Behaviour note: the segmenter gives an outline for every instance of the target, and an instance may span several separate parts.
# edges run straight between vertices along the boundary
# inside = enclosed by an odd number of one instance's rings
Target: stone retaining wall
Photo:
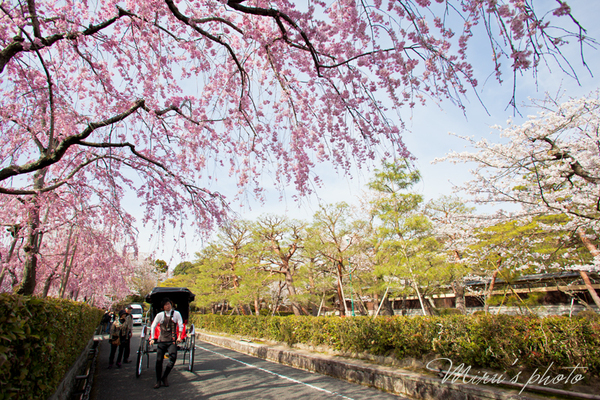
[[[83,366],[87,361],[89,352],[94,342],[94,338],[91,338],[85,348],[71,368],[67,373],[63,379],[55,392],[48,400],[70,400],[75,384],[75,378],[79,373]]]

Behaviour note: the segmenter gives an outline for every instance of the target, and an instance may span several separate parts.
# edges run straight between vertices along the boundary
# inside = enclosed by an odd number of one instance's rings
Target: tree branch
[[[534,142],[538,140],[541,140],[547,143],[551,146],[549,153],[553,158],[553,160],[561,160],[568,159],[573,162],[568,162],[572,172],[567,178],[574,175],[578,176],[585,180],[586,182],[594,184],[600,182],[600,178],[594,177],[587,173],[578,161],[567,151],[561,150],[556,144],[553,140],[548,137],[544,137],[540,139],[536,139],[531,140]]]
[[[124,112],[115,116],[99,122],[91,122],[81,133],[67,137],[59,143],[53,151],[39,158],[38,160],[30,162],[20,166],[16,165],[9,166],[0,170],[0,181],[3,181],[11,177],[40,170],[61,160],[65,153],[71,146],[79,143],[91,135],[96,129],[111,125],[126,119],[128,117],[144,106],[145,103],[143,99],[139,99],[134,105]]]
[[[287,15],[278,10],[253,7],[247,7],[234,0],[229,0],[227,4],[232,8],[243,13],[247,14],[270,17],[276,21],[280,29],[285,40],[288,42],[287,33],[281,21],[282,19],[295,29],[302,37],[305,44],[313,59],[318,76],[321,77],[320,69],[321,65],[319,60],[318,53],[304,31]]]
[[[90,36],[106,28],[111,25],[121,17],[126,15],[131,16],[132,14],[125,10],[119,7],[117,7],[119,14],[116,16],[106,21],[96,25],[92,25],[80,32],[55,34],[45,38],[41,37],[40,31],[36,35],[34,27],[34,34],[37,38],[41,39],[39,43],[32,43],[30,47],[26,48],[23,44],[24,40],[21,36],[15,36],[12,43],[5,47],[0,53],[0,74],[3,72],[5,67],[12,58],[17,54],[23,51],[27,52],[39,50],[51,46],[55,43],[66,38],[72,40],[76,39],[79,35]]]
[[[84,146],[96,148],[129,148],[134,155],[157,167],[163,171],[169,176],[181,184],[190,195],[193,201],[195,202],[197,197],[197,192],[201,192],[213,198],[217,198],[222,200],[222,195],[217,192],[212,192],[189,183],[184,182],[182,178],[174,174],[167,166],[160,162],[152,159],[137,151],[134,145],[128,142],[120,143],[96,143],[83,141],[79,141],[78,144]],[[200,199],[200,202],[206,205],[207,203],[205,199]],[[225,206],[227,205],[223,202],[222,202]]]
[[[17,195],[31,195],[48,192],[56,189],[61,186],[65,184],[78,172],[83,168],[88,165],[96,161],[105,157],[98,156],[91,159],[81,164],[71,171],[68,176],[58,182],[55,183],[50,186],[45,187],[41,189],[28,190],[16,189],[9,189],[0,187],[0,194]]]
[[[32,23],[33,30],[34,32],[34,36],[37,38],[41,38],[41,35],[39,23],[37,16],[36,8],[35,4],[35,0],[29,0],[27,1],[28,7],[28,9]]]
[[[229,44],[225,43],[222,39],[213,35],[208,32],[197,26],[194,20],[182,14],[172,0],[165,0],[166,3],[169,9],[176,18],[210,40],[215,42],[223,46],[230,54],[237,66],[241,76],[242,96],[244,92],[246,84],[246,76],[247,74],[237,56]]]

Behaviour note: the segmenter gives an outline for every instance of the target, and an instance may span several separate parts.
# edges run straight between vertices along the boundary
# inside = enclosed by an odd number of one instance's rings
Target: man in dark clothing
[[[153,345],[156,340],[157,345],[156,372],[157,383],[154,386],[155,390],[161,386],[169,387],[169,383],[167,377],[175,364],[177,356],[177,344],[181,343],[183,339],[183,319],[178,311],[173,310],[173,304],[170,299],[166,298],[162,301],[163,311],[157,314],[152,324],[149,344]],[[169,361],[164,371],[162,371],[164,356],[167,352],[169,355]]]
[[[102,334],[108,334],[110,330],[111,320],[111,316],[109,311],[107,310],[105,310],[105,312],[103,316],[101,321],[102,327]]]
[[[129,336],[125,344],[124,353],[123,357],[124,363],[129,363],[131,362],[129,358],[130,354],[130,341],[132,336],[133,324],[133,317],[131,314],[131,308],[132,307],[128,306],[125,308],[126,316],[126,321],[129,331]]]

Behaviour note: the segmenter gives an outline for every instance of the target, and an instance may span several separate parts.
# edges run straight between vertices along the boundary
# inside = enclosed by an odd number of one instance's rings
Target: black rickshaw
[[[147,369],[149,366],[149,353],[156,352],[156,345],[150,345],[149,341],[151,337],[150,331],[152,322],[155,316],[162,311],[162,302],[164,298],[168,298],[173,302],[174,308],[181,314],[184,325],[184,334],[185,340],[182,344],[178,346],[178,351],[183,351],[183,364],[186,364],[186,355],[188,360],[187,365],[188,371],[193,371],[195,347],[195,334],[194,325],[189,323],[189,319],[190,303],[194,300],[195,296],[189,289],[179,287],[155,287],[150,294],[146,295],[146,302],[150,304],[150,309],[147,311],[145,316],[140,339],[140,345],[137,354],[136,373],[136,377],[140,376],[142,371],[145,357]]]

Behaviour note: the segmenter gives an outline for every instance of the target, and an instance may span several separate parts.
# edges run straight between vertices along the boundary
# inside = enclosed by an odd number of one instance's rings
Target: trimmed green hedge
[[[559,317],[542,318],[500,315],[479,315],[475,316],[453,315],[441,317],[326,317],[271,317],[206,315],[194,314],[191,319],[197,328],[209,331],[260,338],[292,344],[301,343],[314,346],[325,345],[335,350],[390,356],[400,359],[408,357],[419,359],[432,355],[450,359],[455,365],[464,363],[473,367],[509,370],[519,366],[532,371],[537,368],[544,370],[550,366],[552,371],[563,371],[576,366],[587,367],[586,375],[600,376],[600,321],[596,319]]]
[[[0,296],[0,399],[46,399],[53,394],[67,372],[77,359],[91,338],[103,315],[102,311],[84,304],[66,300],[50,298],[43,299],[3,293]]]

